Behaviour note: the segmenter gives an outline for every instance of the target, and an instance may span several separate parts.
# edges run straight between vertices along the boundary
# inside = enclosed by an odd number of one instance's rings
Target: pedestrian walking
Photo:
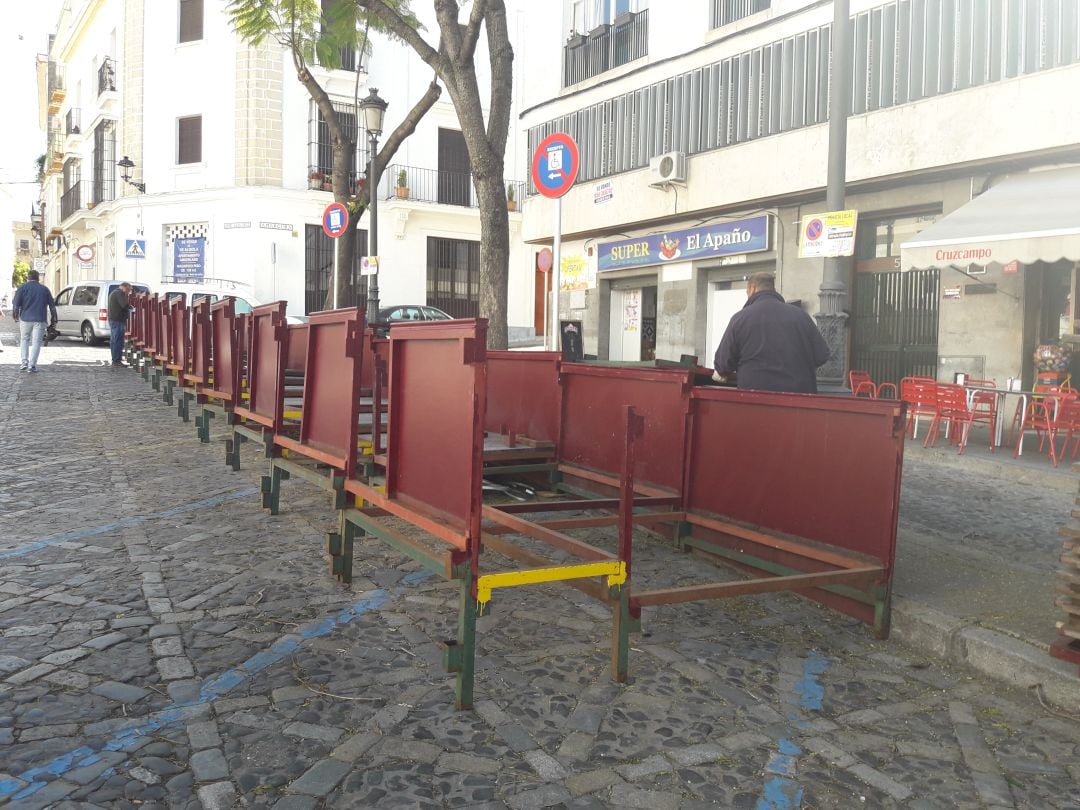
[[[124,281],[109,296],[107,306],[107,314],[110,331],[110,342],[112,366],[124,366],[123,357],[124,336],[130,311],[130,301],[131,285]]]
[[[27,277],[27,281],[17,289],[12,304],[12,316],[19,322],[21,370],[37,373],[37,363],[47,322],[55,324],[58,317],[54,299],[49,289],[40,283],[38,270],[29,270]]]
[[[6,294],[0,301],[0,320],[3,320],[5,317],[5,309],[7,309],[8,300]],[[4,352],[3,351],[3,346],[2,335],[0,335],[0,353]]]
[[[827,362],[830,356],[829,348],[812,318],[800,308],[789,305],[775,289],[775,277],[770,273],[756,273],[750,276],[747,289],[748,299],[742,310],[732,317],[715,353],[714,368],[720,376],[735,374],[738,388],[797,393],[817,393],[816,368]]]

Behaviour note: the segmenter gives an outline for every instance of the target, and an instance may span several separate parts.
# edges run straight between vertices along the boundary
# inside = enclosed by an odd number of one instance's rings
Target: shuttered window
[[[178,119],[178,135],[177,164],[183,164],[198,163],[202,161],[202,116],[192,116]]]
[[[203,40],[203,25],[204,19],[203,0],[179,0],[179,35],[178,40],[180,43]]]

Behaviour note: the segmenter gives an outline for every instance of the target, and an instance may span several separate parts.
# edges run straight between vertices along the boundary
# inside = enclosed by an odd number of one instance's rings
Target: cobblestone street
[[[1033,691],[1015,691],[891,641],[874,641],[864,625],[788,594],[647,609],[630,657],[631,683],[615,685],[608,675],[610,612],[572,589],[538,586],[503,591],[478,623],[476,711],[453,711],[453,678],[442,671],[438,642],[452,636],[458,591],[379,543],[358,545],[353,587],[345,590],[326,573],[325,534],[336,521],[326,494],[298,481],[287,483],[277,518],[259,508],[258,481],[265,464],[248,444],[239,473],[224,466],[220,424],[208,446],[132,371],[106,367],[107,349],[62,341],[43,350],[40,374],[20,374],[10,333],[0,357],[0,754],[0,803],[11,807],[340,808],[671,808],[1075,808],[1080,806],[1080,721],[1043,705]],[[905,478],[904,531],[967,545],[991,532],[985,509],[934,521],[943,480],[956,475],[923,463],[911,465]],[[1060,493],[1029,507],[1037,515],[1002,555],[1045,567],[1054,548],[1045,533],[1064,520],[1071,497]],[[707,564],[642,535],[640,570],[668,582],[686,582]]]

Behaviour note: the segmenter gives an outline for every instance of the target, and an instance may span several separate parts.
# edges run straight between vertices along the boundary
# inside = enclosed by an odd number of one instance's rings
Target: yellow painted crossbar
[[[477,581],[477,600],[481,606],[491,600],[492,589],[600,576],[608,576],[608,586],[620,585],[626,581],[626,570],[625,563],[621,561],[605,561],[566,566],[557,566],[502,572],[480,576]]]

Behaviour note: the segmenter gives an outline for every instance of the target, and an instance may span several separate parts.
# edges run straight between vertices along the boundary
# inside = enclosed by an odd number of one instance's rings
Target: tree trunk
[[[351,307],[357,304],[356,281],[354,273],[356,250],[356,217],[350,213],[348,226],[336,240],[337,280],[337,308]],[[355,144],[353,140],[342,135],[335,134],[333,141],[333,168],[332,175],[334,200],[346,206],[351,198],[349,186],[351,169],[355,152]]]
[[[509,225],[506,191],[500,166],[497,172],[475,177],[479,204],[481,227],[480,315],[488,320],[488,348],[502,350],[508,348],[508,317],[507,296],[510,252]]]

